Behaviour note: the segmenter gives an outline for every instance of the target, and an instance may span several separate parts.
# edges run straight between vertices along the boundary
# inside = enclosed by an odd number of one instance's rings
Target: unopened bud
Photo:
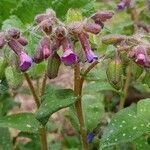
[[[23,47],[22,46],[17,40],[11,39],[12,40],[8,41],[8,45],[17,55],[21,53],[23,51],[24,51]]]
[[[58,54],[57,53],[56,51],[48,60],[47,71],[47,77],[48,75],[49,79],[53,79],[57,77],[59,69],[61,62],[61,60]]]
[[[20,37],[20,30],[15,28],[11,28],[13,29],[9,29],[7,33],[8,33],[8,36],[12,38],[17,39]]]
[[[102,38],[102,43],[109,45],[110,44],[117,44],[121,42],[126,39],[126,36],[122,35],[116,35],[118,34],[114,35],[115,34],[111,35],[107,35],[103,37]]]
[[[58,39],[62,39],[67,35],[67,31],[66,31],[65,27],[60,26],[56,28],[55,32],[56,36]]]
[[[17,40],[22,46],[26,46],[28,43],[27,39],[23,38],[25,37],[21,37]]]
[[[48,35],[50,35],[52,31],[52,22],[49,20],[47,20],[42,26],[44,32]]]
[[[108,65],[106,72],[107,73],[107,77],[110,83],[114,88],[119,89],[121,88],[121,83],[122,85],[121,78],[121,77],[123,73],[121,61],[119,58],[114,58],[116,59],[111,60]]]
[[[1,50],[4,46],[6,42],[5,41],[5,37],[4,33],[0,32],[0,48]]]
[[[43,60],[48,58],[52,53],[51,46],[50,45],[50,41],[48,37],[43,37],[42,40],[41,39],[37,48],[37,50],[33,58],[33,60],[35,63],[39,63]]]
[[[43,21],[49,18],[47,16],[46,14],[40,14],[36,16],[34,20],[35,20],[37,24],[39,24]]]
[[[69,33],[74,34],[78,34],[82,32],[83,32],[83,24],[80,22],[75,22],[68,25],[68,27]]]
[[[106,21],[107,20],[112,18],[114,14],[112,11],[98,11],[98,12],[91,16],[91,17],[95,22],[96,23],[100,25],[101,25],[101,23]]]
[[[86,32],[91,32],[89,33],[97,34],[101,31],[102,27],[98,24],[92,23],[87,23],[89,22],[85,23],[83,27]]]

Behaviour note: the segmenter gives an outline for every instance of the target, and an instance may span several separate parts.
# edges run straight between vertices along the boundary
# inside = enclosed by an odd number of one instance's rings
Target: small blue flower
[[[95,135],[94,136],[93,132],[92,132],[88,134],[87,136],[87,140],[90,144],[94,139]]]

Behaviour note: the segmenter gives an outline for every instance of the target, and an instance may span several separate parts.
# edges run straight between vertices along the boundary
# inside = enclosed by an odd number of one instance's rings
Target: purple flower
[[[123,2],[120,2],[117,6],[118,11],[119,10],[123,10],[126,6],[127,5]]]
[[[138,54],[136,59],[135,62],[136,62],[140,65],[145,65],[146,61],[146,58],[144,54]]]
[[[2,32],[0,32],[0,48],[1,50],[4,46],[6,42],[5,43],[4,33]]]
[[[121,2],[117,5],[117,9],[120,10],[126,9],[125,8],[128,4],[129,0],[121,0]]]
[[[95,136],[92,132],[88,134],[87,137],[88,142],[91,143],[94,139]]]
[[[32,64],[32,59],[24,52],[22,52],[18,55],[20,60],[20,65],[19,66],[21,71],[24,72],[28,70],[31,66]]]
[[[50,45],[50,41],[48,37],[43,37],[41,41],[40,41],[38,46],[37,49],[36,53],[33,58],[33,60],[35,63],[39,63],[43,60],[48,58],[52,53],[52,51]]]
[[[86,33],[81,33],[77,35],[79,36],[78,37],[84,51],[86,56],[87,61],[90,63],[91,63],[95,60],[98,60],[98,55],[97,57],[91,49],[89,41],[87,36]]]
[[[73,48],[71,43],[69,39],[66,37],[62,40],[62,45],[64,52],[62,58],[61,56],[61,61],[64,62],[65,65],[71,65],[76,63],[77,61],[77,55],[73,52]]]

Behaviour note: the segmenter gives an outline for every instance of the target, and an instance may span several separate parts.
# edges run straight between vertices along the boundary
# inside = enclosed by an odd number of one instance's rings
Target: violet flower
[[[87,139],[88,143],[90,143],[94,140],[95,134],[94,136],[93,132],[92,132],[87,135]]]
[[[128,1],[130,0],[121,0],[121,2],[117,5],[117,9],[120,10],[126,9],[124,8],[128,5]]]
[[[78,37],[84,51],[86,56],[87,61],[90,63],[91,63],[95,60],[98,60],[98,55],[97,57],[94,53],[91,49],[91,48],[88,37],[87,37],[86,33],[82,33],[78,34]]]
[[[50,45],[50,41],[48,37],[43,37],[41,41],[40,40],[39,44],[37,48],[37,51],[33,58],[33,60],[35,63],[39,63],[43,60],[46,59],[51,55],[52,51]]]
[[[71,65],[76,63],[77,61],[77,55],[73,52],[73,48],[71,43],[69,39],[66,37],[61,41],[63,42],[61,42],[64,52],[62,58],[61,56],[61,61],[66,65]]]
[[[20,64],[19,67],[22,72],[24,72],[28,70],[30,68],[32,64],[32,60],[26,53],[22,51],[19,55],[18,55],[20,60]]]

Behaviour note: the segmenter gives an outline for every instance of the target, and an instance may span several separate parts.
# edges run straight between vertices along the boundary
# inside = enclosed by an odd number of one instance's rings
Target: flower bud
[[[64,51],[62,58],[61,56],[61,61],[66,65],[71,65],[76,63],[77,61],[77,57],[75,53],[73,52],[73,48],[71,43],[70,40],[66,37],[62,40],[61,44],[62,42],[62,46]]]
[[[19,54],[23,51],[24,51],[23,47],[21,45],[18,41],[14,39],[10,39],[8,42],[8,46],[18,55]]]
[[[52,53],[52,51],[50,45],[50,41],[48,37],[43,37],[40,41],[38,46],[37,49],[36,53],[33,58],[33,60],[35,63],[39,63],[43,60],[48,58]]]
[[[1,50],[4,46],[6,42],[5,41],[4,33],[0,32],[0,48]]]
[[[86,22],[83,27],[86,32],[89,32],[94,34],[98,34],[101,30],[102,28],[99,24],[91,23]]]
[[[49,18],[47,16],[46,14],[40,14],[36,16],[35,19],[34,19],[37,24],[39,24],[43,21]]]
[[[111,11],[98,11],[98,12],[91,16],[91,17],[95,22],[96,23],[100,25],[103,23],[101,22],[105,22],[107,19],[111,19],[113,17],[114,13]]]
[[[61,40],[67,35],[67,31],[66,31],[65,27],[60,26],[56,28],[55,33],[57,38]]]
[[[78,37],[84,51],[86,56],[87,61],[90,63],[91,63],[95,60],[98,60],[98,56],[96,56],[92,50],[91,49],[91,48],[88,37],[87,36],[85,33],[82,33],[78,34]]]
[[[27,71],[31,66],[32,64],[32,60],[26,53],[22,51],[18,56],[19,56],[20,63],[19,66],[20,70],[23,72]]]
[[[68,25],[68,27],[69,33],[74,34],[78,34],[82,32],[83,32],[83,24],[80,22],[75,22]]]
[[[20,30],[15,28],[11,28],[13,29],[9,29],[7,33],[9,37],[16,39],[18,39],[20,36]]]
[[[114,58],[116,59],[111,60],[109,63],[106,71],[107,77],[110,83],[114,88],[119,89],[120,89],[122,84],[121,77],[123,73],[123,71],[121,61],[119,58]]]
[[[18,39],[17,40],[22,46],[26,46],[28,43],[27,39],[23,38],[25,37],[21,37]]]
[[[47,71],[47,77],[48,75],[49,79],[53,79],[57,77],[59,69],[61,62],[61,60],[58,54],[57,53],[56,51],[51,57],[50,56],[48,60]]]
[[[109,45],[110,44],[117,44],[121,42],[126,39],[126,36],[122,35],[116,35],[118,34],[114,35],[115,34],[111,35],[107,35],[102,38],[102,43]]]
[[[44,32],[48,35],[50,35],[52,31],[52,25],[53,25],[51,21],[49,20],[47,20],[42,26]]]

